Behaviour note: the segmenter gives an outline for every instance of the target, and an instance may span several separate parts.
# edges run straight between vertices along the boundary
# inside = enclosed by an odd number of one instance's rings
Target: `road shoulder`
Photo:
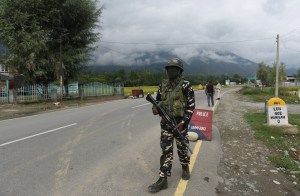
[[[288,180],[281,168],[277,168],[268,160],[268,156],[273,152],[262,143],[254,138],[254,132],[243,118],[243,115],[248,112],[264,112],[264,103],[255,103],[247,101],[236,92],[230,92],[222,97],[217,109],[214,114],[214,124],[219,128],[221,139],[222,158],[218,167],[218,173],[220,177],[219,185],[216,188],[218,195],[263,195],[299,195],[299,191],[295,190],[293,187],[292,181]]]

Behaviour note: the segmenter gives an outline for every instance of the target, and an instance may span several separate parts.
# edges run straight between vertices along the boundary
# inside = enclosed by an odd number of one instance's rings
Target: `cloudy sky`
[[[126,64],[134,62],[133,59],[144,52],[159,51],[169,51],[188,61],[189,58],[199,55],[199,50],[230,51],[242,57],[258,63],[262,61],[270,65],[276,60],[276,37],[278,33],[280,37],[279,45],[280,47],[280,61],[285,63],[288,67],[300,68],[300,24],[299,20],[300,16],[300,0],[130,0],[126,1],[122,0],[100,0],[100,4],[105,6],[101,20],[102,29],[99,31],[103,34],[101,40],[98,44],[98,49],[96,55],[97,64],[105,64],[109,63]]]

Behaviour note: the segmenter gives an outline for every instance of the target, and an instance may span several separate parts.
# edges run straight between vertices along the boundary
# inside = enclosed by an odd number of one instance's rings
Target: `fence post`
[[[52,90],[51,88],[51,98],[53,102],[57,102],[57,89],[53,88]]]
[[[13,102],[14,104],[18,104],[17,98],[18,94],[17,96],[17,90],[15,89],[12,90],[13,94],[12,92],[13,98]]]
[[[7,103],[10,103],[9,88],[9,80],[6,80],[6,93]]]
[[[79,91],[80,97],[82,101],[84,97],[84,88],[82,86]]]

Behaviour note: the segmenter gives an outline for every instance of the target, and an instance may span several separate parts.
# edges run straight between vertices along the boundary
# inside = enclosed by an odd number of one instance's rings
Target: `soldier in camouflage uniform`
[[[189,169],[190,157],[188,154],[187,126],[192,116],[193,112],[195,108],[195,101],[194,92],[192,87],[190,83],[182,78],[183,64],[181,60],[177,58],[174,58],[169,61],[165,67],[168,75],[168,80],[163,80],[161,84],[158,89],[156,100],[159,102],[160,106],[164,108],[166,112],[176,120],[177,124],[176,128],[178,128],[182,134],[186,139],[185,141],[172,129],[166,126],[166,124],[162,118],[161,123],[161,132],[160,145],[162,150],[162,154],[160,158],[160,169],[158,181],[148,187],[149,192],[155,193],[163,189],[168,189],[167,176],[171,176],[171,172],[173,157],[173,143],[175,138],[176,143],[177,147],[177,151],[182,169],[182,179],[187,180],[190,178],[190,173]],[[153,114],[158,114],[158,113],[155,107],[152,107]]]

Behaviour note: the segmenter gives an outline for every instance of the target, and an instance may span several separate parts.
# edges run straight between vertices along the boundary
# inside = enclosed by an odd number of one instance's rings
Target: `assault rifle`
[[[190,150],[191,154],[193,154],[192,150],[189,147],[188,143],[186,142],[186,138],[181,134],[179,129],[177,128],[175,128],[177,124],[174,118],[171,118],[171,116],[157,103],[151,95],[152,94],[147,94],[146,99],[148,101],[154,105],[156,107],[159,114],[164,120],[165,121],[167,126],[172,129],[175,130],[184,142],[184,143],[188,148],[189,152]]]

